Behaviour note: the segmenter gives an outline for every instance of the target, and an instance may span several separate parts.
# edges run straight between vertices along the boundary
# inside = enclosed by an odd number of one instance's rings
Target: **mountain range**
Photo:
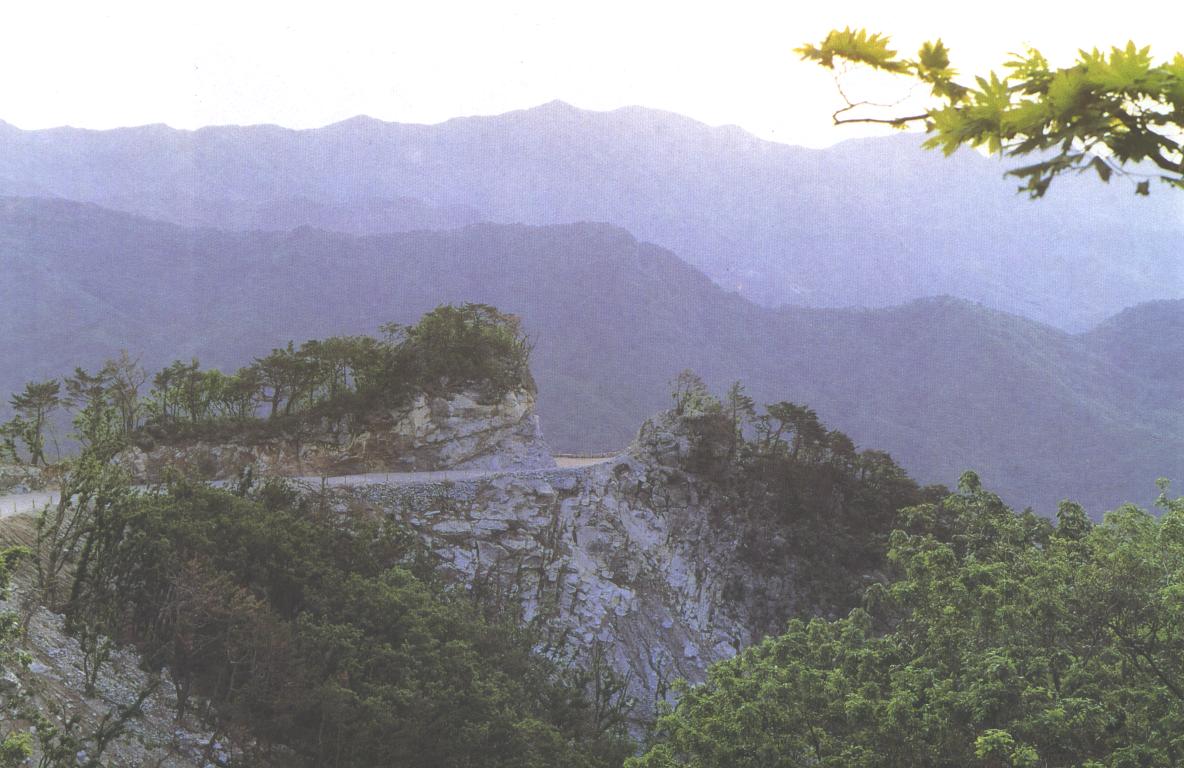
[[[92,367],[126,347],[150,369],[194,356],[209,364],[232,368],[291,340],[374,331],[385,321],[409,322],[441,302],[484,301],[521,316],[533,340],[544,432],[557,449],[587,451],[622,448],[644,418],[669,404],[669,382],[683,368],[695,369],[718,391],[739,378],[759,402],[789,400],[809,404],[828,425],[846,431],[864,448],[886,449],[920,480],[950,484],[971,467],[1010,502],[1050,512],[1061,498],[1076,497],[1096,513],[1125,501],[1151,501],[1156,477],[1184,478],[1184,387],[1178,374],[1184,359],[1184,300],[1159,301],[1128,308],[1086,332],[1073,333],[963,299],[938,296],[880,309],[767,307],[722,288],[671,252],[610,224],[582,223],[542,226],[484,222],[449,230],[360,235],[300,227],[287,231],[236,231],[184,226],[73,201],[12,197],[0,200],[0,340],[0,391],[13,391],[30,379],[63,375],[78,365]]]
[[[319,129],[294,131],[274,126],[212,127],[186,132],[159,125],[104,131],[63,128],[27,132],[0,123],[0,194],[72,199],[188,226],[284,230],[306,225],[364,235],[455,226],[481,221],[546,225],[582,221],[608,222],[674,252],[724,287],[765,306],[882,307],[947,293],[1070,331],[1084,331],[1123,309],[1146,300],[1184,298],[1184,264],[1179,257],[1184,220],[1182,197],[1158,188],[1150,199],[1136,199],[1131,184],[1072,178],[1057,182],[1047,198],[1034,203],[1019,195],[1000,161],[964,151],[948,158],[920,150],[916,134],[848,141],[826,150],[811,150],[760,140],[734,127],[711,127],[674,114],[637,107],[593,113],[558,102],[498,116],[458,118],[436,125],[406,125],[360,117]]]

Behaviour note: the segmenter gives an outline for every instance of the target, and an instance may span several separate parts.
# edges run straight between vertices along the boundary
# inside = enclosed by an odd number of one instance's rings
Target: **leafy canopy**
[[[1046,768],[1152,766],[1179,766],[1184,760],[1184,501],[1161,498],[1162,517],[1125,506],[1094,526],[1078,505],[1063,503],[1056,525],[1030,514],[1015,515],[968,472],[956,495],[904,511],[888,548],[896,579],[868,589],[863,605],[841,620],[791,620],[787,631],[714,666],[703,686],[684,686],[677,706],[660,720],[657,740],[644,756],[626,763],[632,768],[800,766],[850,768],[1040,766]]]
[[[9,400],[16,417],[0,425],[0,459],[46,466],[46,434],[51,434],[52,414],[63,405],[94,428],[94,416],[111,414],[116,438],[142,445],[179,442],[187,438],[249,439],[299,433],[327,418],[364,417],[406,405],[418,394],[445,398],[468,390],[486,402],[495,402],[515,389],[536,390],[529,368],[532,345],[518,318],[485,304],[466,303],[458,306],[442,305],[422,316],[415,325],[384,324],[384,337],[339,336],[280,347],[234,373],[202,368],[198,360],[176,361],[151,377],[128,352],[107,362],[96,374],[77,367],[72,376],[31,383]],[[142,396],[144,384],[152,385]]]
[[[1138,47],[1132,42],[1107,52],[1081,50],[1073,65],[1055,69],[1037,49],[1018,54],[1004,64],[1004,73],[975,78],[973,84],[957,81],[948,50],[940,39],[923,45],[914,59],[901,58],[884,35],[849,29],[831,31],[819,45],[808,44],[796,49],[803,59],[832,70],[847,62],[919,81],[928,86],[933,104],[917,114],[856,117],[855,110],[876,105],[843,97],[847,105],[833,113],[834,123],[881,123],[900,128],[920,123],[930,135],[924,146],[941,149],[948,155],[964,144],[1010,157],[1034,156],[1037,161],[1008,171],[1025,182],[1021,189],[1035,199],[1044,195],[1055,177],[1066,172],[1095,172],[1104,183],[1116,174],[1133,178],[1136,194],[1148,195],[1152,178],[1184,189],[1184,54],[1177,53],[1169,62],[1155,62],[1148,47]]]

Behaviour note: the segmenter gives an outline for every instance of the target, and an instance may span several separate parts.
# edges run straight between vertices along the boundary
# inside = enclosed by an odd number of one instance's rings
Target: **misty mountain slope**
[[[1086,343],[1091,350],[1124,371],[1138,378],[1138,386],[1131,386],[1125,395],[1129,398],[1142,398],[1139,403],[1140,410],[1158,412],[1166,419],[1175,419],[1175,434],[1184,434],[1184,378],[1181,374],[1180,359],[1184,352],[1184,300],[1150,302],[1127,309],[1098,326],[1086,335]]]
[[[408,197],[389,199],[362,198],[325,202],[305,197],[273,198],[263,202],[236,203],[223,200],[194,200],[191,215],[186,222],[194,225],[236,230],[284,231],[304,226],[344,232],[398,232],[422,229],[450,229],[481,221],[483,216],[473,208],[464,205],[432,206],[419,199]]]
[[[762,141],[734,127],[711,128],[679,115],[640,108],[591,113],[558,102],[494,117],[459,118],[433,126],[393,124],[362,117],[320,129],[295,131],[272,126],[206,128],[189,132],[154,126],[104,131],[64,129],[24,132],[6,125],[0,132],[0,192],[61,196],[191,225],[278,229],[307,224],[361,234],[468,224],[478,216],[497,221],[547,224],[589,220],[610,222],[674,251],[718,282],[762,303],[820,306],[885,306],[935,294],[952,294],[1069,329],[1082,329],[1136,302],[1184,296],[1184,269],[1177,245],[1184,234],[1184,201],[1163,190],[1144,201],[1121,181],[1104,187],[1092,179],[1059,179],[1048,198],[1035,203],[1015,194],[1016,181],[1002,178],[1007,165],[966,151],[947,159],[919,149],[916,135],[846,142],[826,150],[810,150]]]
[[[885,445],[908,466],[941,467],[945,478],[964,468],[977,468],[989,484],[1001,488],[1013,503],[1034,503],[1046,510],[1060,497],[1078,497],[1111,506],[1121,497],[1147,499],[1153,474],[1180,478],[1179,439],[1169,425],[1179,418],[1180,405],[1173,416],[1133,405],[1124,395],[1144,389],[1138,377],[1089,352],[1079,337],[959,301],[940,299],[864,313],[846,323],[833,321],[827,346],[811,345],[801,365],[815,372],[807,387],[794,394],[803,401],[822,403],[829,413],[843,413],[859,426],[864,444]],[[1166,350],[1176,342],[1167,338],[1161,346]]]
[[[923,481],[953,483],[962,469],[975,468],[1011,501],[1050,510],[1061,497],[1073,496],[1100,510],[1128,499],[1149,501],[1156,476],[1184,477],[1181,405],[1165,395],[1174,381],[1143,376],[1144,363],[1119,356],[1129,348],[1178,371],[1184,353],[1177,335],[1160,335],[1178,321],[1184,302],[1134,309],[1089,334],[1075,335],[955,299],[932,299],[880,310],[769,310],[722,290],[671,253],[603,223],[539,227],[480,224],[453,231],[357,237],[305,228],[288,233],[233,233],[177,227],[74,203],[9,199],[0,206],[0,265],[4,275],[0,389],[10,391],[30,378],[67,373],[74,364],[93,366],[125,346],[142,353],[149,368],[195,355],[210,365],[237,366],[289,340],[373,331],[384,321],[410,322],[441,302],[484,301],[521,315],[533,340],[544,430],[554,447],[569,450],[620,449],[646,417],[669,404],[669,381],[683,368],[693,368],[719,389],[740,378],[759,401],[793,400],[814,406],[825,422],[852,435],[862,446],[887,449]]]

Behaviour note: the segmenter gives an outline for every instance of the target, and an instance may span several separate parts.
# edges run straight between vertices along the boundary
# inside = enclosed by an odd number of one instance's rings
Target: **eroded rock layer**
[[[730,657],[757,638],[773,612],[781,622],[794,610],[794,575],[790,569],[773,578],[755,571],[740,553],[741,532],[721,517],[722,501],[699,479],[681,469],[688,443],[673,418],[661,417],[646,423],[631,449],[612,460],[584,468],[505,473],[453,483],[366,483],[332,489],[332,503],[343,509],[358,505],[403,522],[418,532],[448,574],[545,630],[550,650],[577,658],[604,658],[624,680],[641,716],[651,713],[676,678],[701,681],[710,662]]]
[[[518,389],[489,404],[470,392],[446,398],[432,398],[421,394],[403,409],[326,421],[268,438],[163,442],[127,450],[118,459],[139,482],[157,482],[170,470],[205,480],[234,479],[249,467],[256,476],[326,476],[377,472],[459,470],[506,471],[550,468],[556,465],[540,432],[533,393]]]

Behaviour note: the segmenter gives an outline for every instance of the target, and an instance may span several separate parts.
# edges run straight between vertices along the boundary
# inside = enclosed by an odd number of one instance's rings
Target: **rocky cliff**
[[[535,395],[525,389],[510,392],[494,403],[483,402],[475,393],[461,393],[448,398],[417,396],[406,408],[307,424],[274,436],[217,440],[158,441],[126,450],[118,459],[139,482],[157,482],[170,468],[196,478],[211,480],[233,479],[250,466],[256,475],[297,476],[324,476],[399,471],[473,470],[486,471],[544,469],[556,466],[549,449],[542,438],[535,409]]]
[[[746,555],[747,532],[721,489],[688,469],[692,441],[687,423],[667,412],[646,422],[627,451],[612,459],[579,468],[557,468],[540,436],[531,394],[518,392],[490,405],[466,395],[446,400],[418,399],[408,408],[362,424],[338,425],[303,440],[164,446],[130,451],[121,458],[139,479],[156,479],[170,466],[211,478],[231,478],[248,465],[258,473],[294,476],[347,475],[325,484],[310,481],[307,493],[326,495],[324,502],[340,510],[359,509],[401,522],[417,532],[446,575],[504,611],[540,630],[540,649],[584,662],[594,658],[605,660],[622,679],[641,719],[650,716],[676,679],[702,680],[710,663],[731,656],[786,620],[800,603],[794,564],[757,568]],[[366,476],[362,473],[401,471],[469,470],[432,477]]]
[[[795,607],[794,574],[789,568],[774,578],[756,572],[743,558],[742,531],[730,521],[723,498],[701,479],[683,469],[690,441],[682,424],[669,414],[648,421],[628,450],[614,459],[584,468],[496,474],[456,483],[355,484],[326,491],[342,510],[357,505],[403,522],[419,533],[447,573],[543,629],[550,648],[585,660],[595,653],[623,677],[640,717],[648,716],[676,678],[700,681],[709,663],[731,656],[761,635],[770,622],[780,625]]]
[[[12,464],[0,463],[0,493],[7,494],[20,494],[45,487],[47,480],[39,468],[23,464]]]

